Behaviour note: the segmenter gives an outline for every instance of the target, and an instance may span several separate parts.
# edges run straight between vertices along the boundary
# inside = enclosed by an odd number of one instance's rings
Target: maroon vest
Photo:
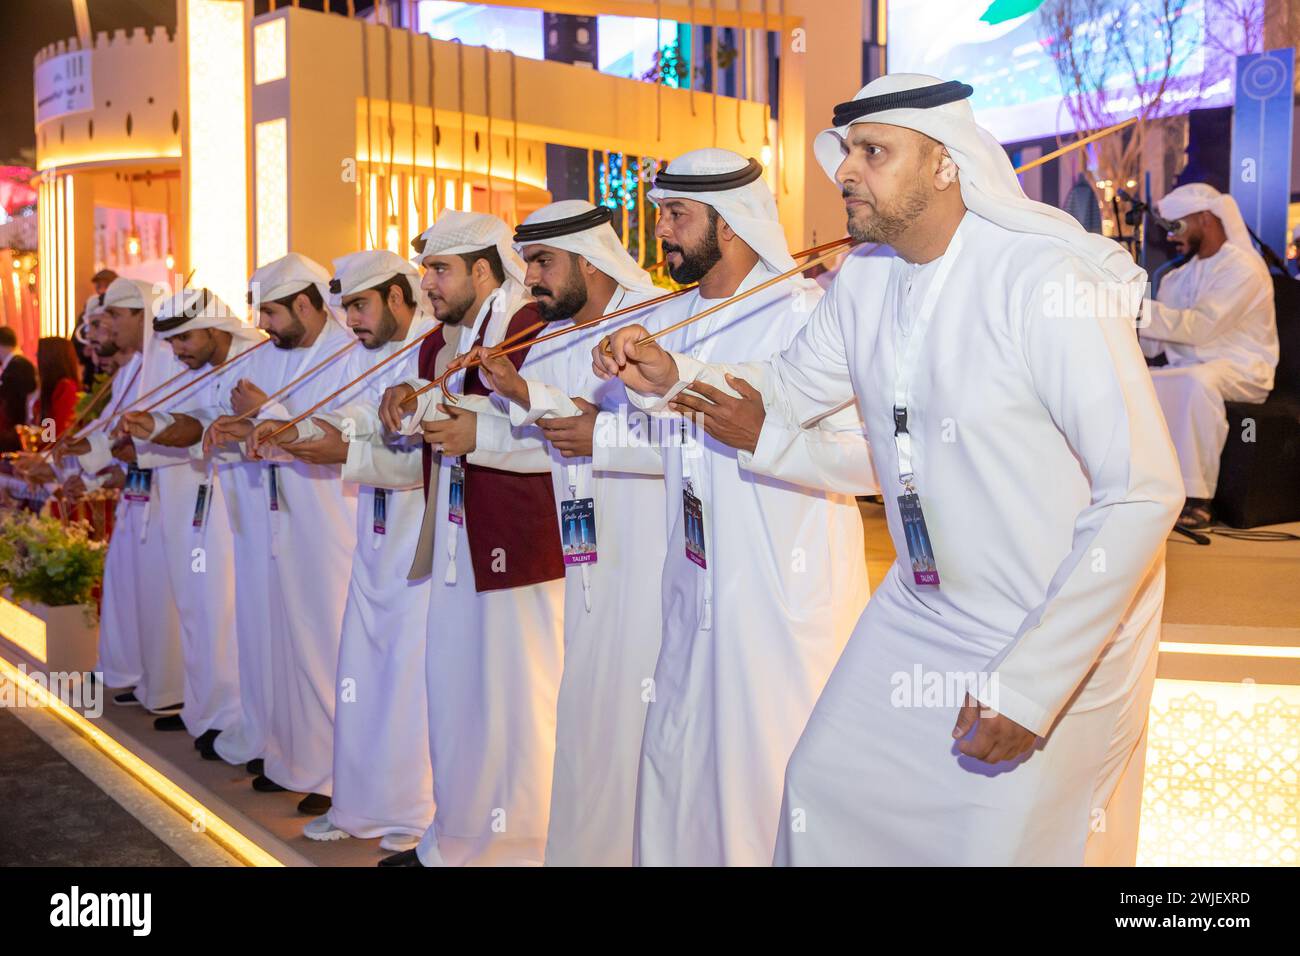
[[[478,592],[520,587],[563,578],[565,574],[551,473],[523,474],[465,463],[464,505],[471,560]],[[426,380],[434,380],[436,357],[446,344],[440,327],[422,342],[419,354],[419,375]],[[511,318],[506,336],[512,336],[542,320],[535,304],[523,305]],[[465,394],[488,395],[491,391],[481,382],[476,367],[465,371]],[[422,450],[425,492],[427,497],[433,458],[432,445],[425,443]],[[529,349],[522,349],[509,356],[519,369]],[[505,570],[493,569],[496,554],[504,556]],[[481,344],[488,324],[485,319],[475,344]],[[446,533],[442,528],[435,535]]]

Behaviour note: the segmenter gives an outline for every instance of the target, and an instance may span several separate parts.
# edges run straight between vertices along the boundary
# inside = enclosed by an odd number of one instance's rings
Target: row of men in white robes
[[[189,625],[180,656],[187,710],[191,684],[225,687],[221,722],[185,724],[221,760],[259,763],[255,788],[303,792],[311,838],[384,837],[394,865],[536,864],[1005,863],[1132,861],[1143,740],[1163,592],[1163,541],[1182,498],[1173,451],[1127,314],[1053,315],[1042,296],[1066,280],[1139,290],[1144,276],[1117,246],[1023,195],[1001,148],[973,122],[966,85],[896,74],[864,88],[816,143],[817,159],[845,196],[852,236],[893,246],[894,258],[851,254],[825,297],[795,269],[760,163],[721,149],[696,150],[672,161],[651,190],[669,273],[690,291],[665,299],[620,245],[607,211],[576,200],[551,204],[512,231],[491,215],[447,211],[417,240],[414,264],[386,252],[353,253],[326,270],[296,254],[261,267],[249,283],[269,345],[202,289],[129,308],[153,313],[143,384],[165,381],[180,358],[201,383],[145,413],[125,389],[104,417],[150,467],[187,469],[175,503],[159,481],[157,515],[178,515],[168,570],[205,626]],[[147,707],[161,703],[153,661],[166,639],[111,623],[106,613],[101,652]],[[869,604],[858,495],[882,491],[899,561]],[[113,539],[136,563],[111,564],[112,588],[134,580],[137,617],[163,601],[141,558],[153,527],[150,496]],[[976,676],[955,700],[900,705],[897,678],[914,673]],[[186,544],[223,568],[225,591],[175,574]],[[106,436],[79,459],[88,476],[104,461]],[[215,604],[234,609],[234,644],[218,627]],[[205,356],[182,339],[217,339]]]

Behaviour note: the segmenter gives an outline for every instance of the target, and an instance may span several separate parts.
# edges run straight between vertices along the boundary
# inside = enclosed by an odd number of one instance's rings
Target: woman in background
[[[56,438],[63,433],[73,418],[78,397],[81,372],[73,344],[70,340],[58,337],[43,337],[39,340],[37,354],[37,367],[39,388],[30,420],[34,425],[43,425],[48,418],[53,420]]]

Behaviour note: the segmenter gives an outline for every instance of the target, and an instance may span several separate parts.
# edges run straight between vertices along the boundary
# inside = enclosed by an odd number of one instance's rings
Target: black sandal
[[[1213,524],[1213,518],[1210,508],[1205,504],[1195,503],[1187,503],[1183,509],[1176,523],[1179,528],[1192,531],[1202,531],[1210,528]]]

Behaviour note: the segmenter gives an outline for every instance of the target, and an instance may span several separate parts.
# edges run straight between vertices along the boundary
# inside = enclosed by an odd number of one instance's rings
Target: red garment
[[[465,523],[477,591],[481,592],[526,586],[565,577],[551,473],[522,474],[466,463],[464,478]],[[446,343],[440,327],[422,342],[419,357],[419,375],[426,380],[434,380],[436,356]],[[542,319],[534,303],[521,307],[512,317],[505,335],[512,336]],[[490,390],[480,381],[476,367],[465,374],[465,394],[488,395]],[[427,497],[433,457],[430,444],[423,444],[424,485]],[[492,568],[495,552],[506,555],[504,572]],[[522,349],[509,356],[518,369],[529,349]],[[481,345],[488,322],[484,322],[476,343]]]
[[[38,409],[36,422],[42,422],[48,417],[54,420],[56,437],[63,434],[73,419],[79,394],[78,383],[70,378],[63,378],[55,385],[50,401],[50,407]]]

